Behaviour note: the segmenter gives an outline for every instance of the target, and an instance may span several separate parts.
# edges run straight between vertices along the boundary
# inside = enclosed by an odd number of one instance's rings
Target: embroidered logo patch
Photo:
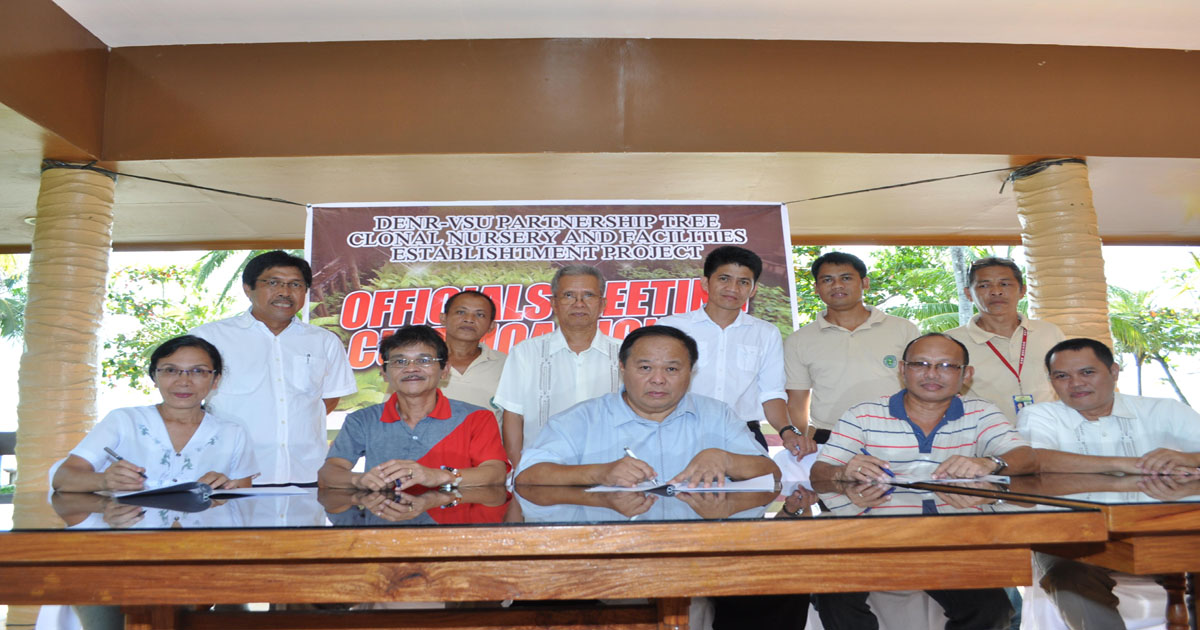
[[[897,367],[898,363],[898,358],[894,355],[886,355],[883,359],[883,364],[888,368],[893,368]]]

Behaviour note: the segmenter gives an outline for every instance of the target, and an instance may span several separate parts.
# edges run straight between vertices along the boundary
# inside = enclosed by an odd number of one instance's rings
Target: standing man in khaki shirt
[[[507,355],[481,343],[482,338],[495,329],[496,305],[488,296],[476,290],[466,290],[455,294],[446,301],[442,323],[445,329],[445,340],[449,350],[449,368],[439,387],[446,398],[463,401],[492,411],[499,423],[502,409],[492,403]]]
[[[829,431],[850,406],[877,396],[894,393],[899,385],[897,368],[905,346],[920,333],[909,320],[889,315],[863,303],[863,294],[870,286],[865,264],[857,256],[841,252],[829,252],[818,258],[811,267],[815,290],[827,308],[811,323],[799,329],[785,340],[784,348],[789,416],[793,424],[822,444],[828,439]],[[790,431],[780,431],[785,447],[796,454],[797,436]]]
[[[975,367],[975,376],[968,384],[968,395],[985,399],[997,406],[1014,425],[1019,410],[1028,405],[1056,400],[1042,359],[1053,346],[1066,338],[1054,323],[1022,317],[1018,310],[1019,301],[1026,295],[1026,287],[1020,269],[1010,258],[987,257],[977,260],[971,265],[964,293],[973,301],[979,312],[967,325],[950,330],[947,334],[963,343],[970,351]]]

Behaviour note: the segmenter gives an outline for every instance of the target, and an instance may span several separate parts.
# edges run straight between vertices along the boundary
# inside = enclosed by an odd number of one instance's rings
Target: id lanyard
[[[1021,373],[1023,369],[1026,353],[1028,333],[1028,329],[1023,329],[1023,334],[1021,348],[1019,358],[1018,366],[1015,370],[1005,357],[993,344],[989,339],[986,343],[993,352],[1016,378],[1019,390],[1023,392],[1021,385]]]

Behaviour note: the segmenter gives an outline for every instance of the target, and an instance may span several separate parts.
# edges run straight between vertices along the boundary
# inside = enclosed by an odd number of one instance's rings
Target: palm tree
[[[1161,366],[1168,382],[1182,402],[1189,404],[1174,378],[1169,361],[1170,353],[1195,354],[1200,347],[1200,334],[1197,330],[1200,314],[1187,309],[1158,308],[1151,298],[1152,291],[1132,291],[1110,285],[1109,294],[1110,324],[1116,352],[1133,355],[1137,372],[1138,394],[1142,395],[1142,365],[1152,360]]]
[[[195,286],[199,287],[205,284],[210,277],[224,266],[238,254],[246,250],[213,250],[202,255],[195,264],[196,279]],[[237,267],[227,280],[219,297],[218,302],[224,299],[236,284],[240,285],[242,272],[249,261],[255,257],[273,250],[260,249],[247,251]],[[295,256],[303,256],[303,250],[282,250]]]

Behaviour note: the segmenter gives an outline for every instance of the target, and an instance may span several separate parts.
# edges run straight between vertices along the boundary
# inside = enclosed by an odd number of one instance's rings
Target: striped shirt
[[[895,394],[853,406],[840,418],[827,443],[821,449],[818,461],[837,466],[845,466],[850,459],[865,448],[872,456],[888,461],[892,470],[897,474],[920,475],[928,473],[952,456],[981,457],[1000,455],[1020,446],[1028,446],[1002,412],[991,403],[982,399],[954,397],[942,419],[928,435],[908,417],[904,405],[905,389]]]

